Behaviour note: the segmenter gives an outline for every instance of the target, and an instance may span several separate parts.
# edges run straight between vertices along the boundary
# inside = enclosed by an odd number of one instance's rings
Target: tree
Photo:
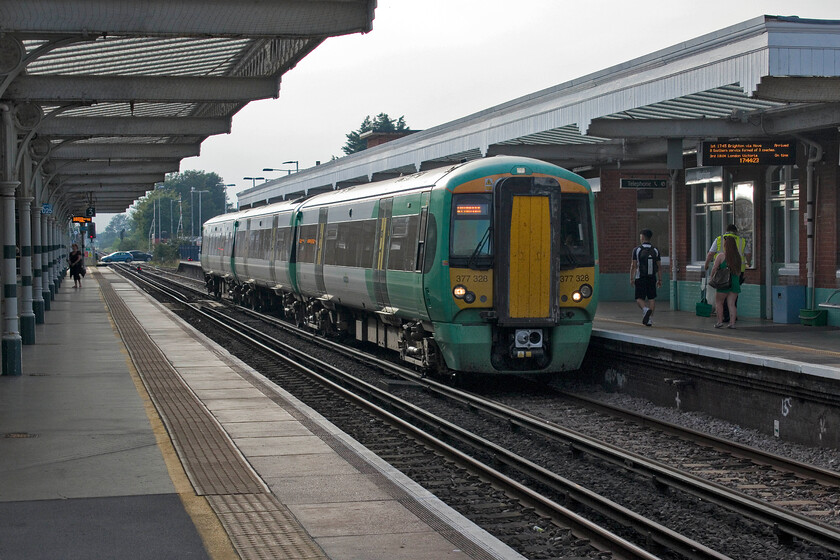
[[[99,246],[103,248],[112,246],[117,241],[121,239],[121,235],[130,235],[130,222],[127,215],[124,213],[113,216],[103,231],[99,232],[97,240]]]
[[[346,135],[347,140],[346,144],[342,147],[342,151],[347,155],[365,150],[367,146],[366,140],[362,139],[361,135],[367,132],[404,132],[410,130],[405,121],[404,115],[396,119],[392,119],[385,113],[380,113],[372,120],[370,116],[366,116],[358,130],[353,131]]]

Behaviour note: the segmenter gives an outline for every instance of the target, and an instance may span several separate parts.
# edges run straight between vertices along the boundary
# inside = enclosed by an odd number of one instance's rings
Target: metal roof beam
[[[139,144],[123,143],[119,144],[103,143],[69,143],[56,148],[50,155],[50,160],[110,159],[138,160],[183,158],[196,156],[200,155],[200,144]]]
[[[98,176],[82,175],[62,176],[62,185],[97,185],[106,183],[111,185],[132,184],[152,184],[164,181],[166,175],[162,174],[140,174],[136,175],[111,175],[103,177],[99,180]]]
[[[39,126],[38,133],[52,137],[125,136],[207,136],[231,132],[231,118],[167,117],[62,117],[46,120]]]
[[[132,200],[139,198],[143,196],[152,189],[148,185],[138,186],[111,185],[110,186],[83,188],[79,185],[72,188],[63,188],[60,190],[68,196],[88,195],[89,194],[99,199],[116,198],[128,198]]]
[[[220,102],[241,103],[259,99],[277,98],[279,89],[279,78],[215,77],[136,76],[48,75],[21,75],[12,82],[4,95],[6,99],[44,103],[91,102],[183,102],[187,103]]]
[[[180,160],[157,160],[148,162],[126,161],[95,161],[86,160],[68,162],[56,168],[59,176],[70,175],[83,175],[87,174],[98,175],[110,175],[131,173],[135,174],[150,173],[160,173],[177,172],[180,167]]]
[[[296,0],[201,2],[189,0],[77,0],[71,3],[64,0],[4,0],[0,5],[0,19],[6,32],[43,34],[47,33],[60,34],[75,33],[82,30],[91,35],[176,36],[283,37],[339,35],[371,31],[376,0]]]
[[[760,99],[790,103],[835,103],[840,102],[840,77],[782,77],[764,76],[757,87],[755,97]]]
[[[767,136],[769,134],[758,125],[725,119],[595,119],[590,123],[587,135],[609,138],[690,138]]]
[[[618,161],[657,158],[662,158],[667,148],[666,140],[659,138],[654,140],[631,142],[605,142],[597,144],[515,145],[509,145],[503,144],[490,146],[488,150],[488,156],[501,155],[510,155],[530,157],[568,164],[597,163],[610,163]]]
[[[761,113],[747,112],[723,119],[710,118],[706,119],[594,119],[588,130],[588,135],[610,138],[764,138],[772,136],[791,134],[822,128],[840,125],[840,104],[804,106],[797,110],[793,108],[776,109]]]

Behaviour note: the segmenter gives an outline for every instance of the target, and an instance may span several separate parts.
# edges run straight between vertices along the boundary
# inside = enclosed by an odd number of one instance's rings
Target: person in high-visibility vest
[[[729,237],[734,238],[739,253],[741,257],[741,263],[739,279],[741,286],[744,282],[744,272],[750,260],[745,254],[746,242],[744,238],[738,236],[738,229],[736,225],[732,224],[727,226],[726,232],[722,236],[718,236],[712,243],[707,254],[703,269],[703,274],[705,275],[710,263],[715,259],[717,255],[723,251],[723,237]],[[729,308],[726,302],[724,302],[723,311],[723,317],[717,319],[720,321],[729,322]],[[737,297],[736,299],[736,307],[737,305]]]

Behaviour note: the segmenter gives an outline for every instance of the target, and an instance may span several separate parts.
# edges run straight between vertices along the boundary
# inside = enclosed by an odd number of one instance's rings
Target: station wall
[[[601,298],[605,301],[633,301],[633,292],[629,277],[632,249],[639,244],[639,231],[646,226],[654,230],[653,244],[663,249],[663,286],[658,298],[686,311],[693,311],[699,299],[705,249],[712,243],[713,234],[706,240],[694,239],[697,223],[699,189],[686,184],[686,170],[677,171],[675,182],[675,208],[672,208],[671,185],[660,194],[619,187],[622,178],[668,179],[667,170],[659,169],[602,170],[600,174],[600,192],[596,196],[596,222],[599,239],[601,282]],[[781,318],[774,296],[799,295],[807,285],[807,166],[809,151],[804,142],[798,142],[797,165],[784,168],[769,166],[742,166],[725,168],[721,191],[725,201],[734,196],[736,185],[752,185],[752,265],[745,273],[745,280],[738,306],[740,316],[772,319],[777,322],[795,322],[800,318]],[[814,250],[815,277],[814,306],[831,298],[831,303],[840,303],[840,277],[840,229],[837,222],[840,217],[840,136],[835,128],[809,134],[808,139],[824,148],[821,159],[814,163],[815,221]],[[827,309],[827,324],[840,326],[840,310]],[[653,198],[664,202],[666,218],[656,218]],[[716,218],[722,230],[733,217],[724,213]],[[671,240],[670,219],[673,212],[676,220],[676,237]],[[686,168],[696,167],[695,156],[688,156],[684,162]],[[671,282],[671,258],[676,260],[676,282]],[[750,208],[741,201],[739,209]]]

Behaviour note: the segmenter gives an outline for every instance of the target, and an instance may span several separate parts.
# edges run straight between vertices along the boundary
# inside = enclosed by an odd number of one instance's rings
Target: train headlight
[[[580,287],[579,291],[581,295],[585,298],[588,298],[592,296],[593,290],[591,286],[587,284],[585,284]]]
[[[465,286],[461,285],[456,285],[453,289],[453,296],[458,299],[463,299],[467,293],[467,290]]]
[[[580,302],[583,298],[583,297],[580,291],[577,291],[572,294],[572,300],[575,302]]]
[[[476,298],[475,294],[472,292],[468,292],[463,296],[463,300],[468,304],[475,302]]]

